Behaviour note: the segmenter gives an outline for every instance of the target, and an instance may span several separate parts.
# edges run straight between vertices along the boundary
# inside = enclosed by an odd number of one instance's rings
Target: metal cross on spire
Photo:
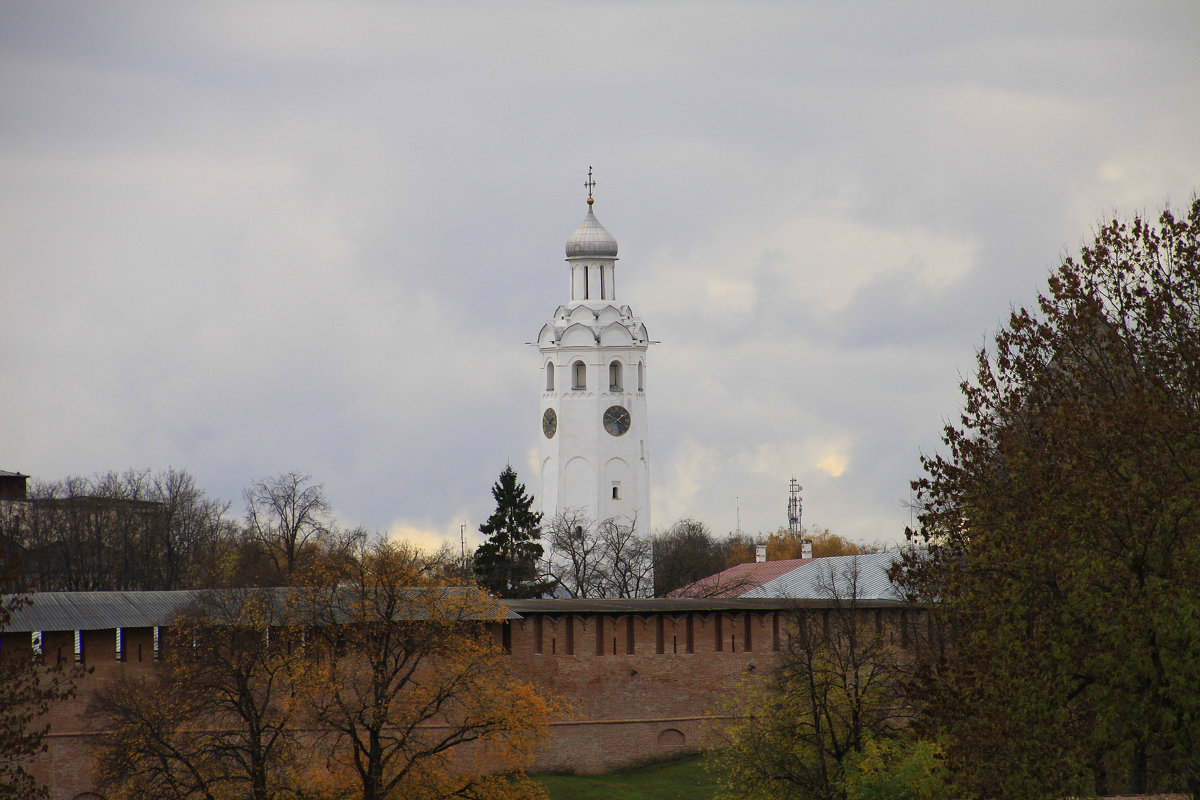
[[[594,200],[592,194],[593,189],[596,184],[592,176],[592,166],[589,164],[588,179],[584,184],[588,191],[588,195],[587,202],[589,206],[593,204]]]

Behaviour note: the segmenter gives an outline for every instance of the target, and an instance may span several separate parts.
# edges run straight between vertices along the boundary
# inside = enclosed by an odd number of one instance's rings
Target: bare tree
[[[656,596],[665,596],[673,590],[678,589],[720,572],[725,568],[726,546],[716,539],[706,524],[692,518],[683,518],[655,537],[653,545],[654,575],[654,592]]]
[[[545,573],[548,578],[554,581],[558,588],[573,597],[598,597],[600,560],[598,552],[598,541],[590,521],[580,511],[568,510],[555,516],[547,527],[544,537],[546,545]]]
[[[651,596],[653,589],[653,563],[651,542],[636,535],[636,520],[622,521],[609,518],[595,525],[579,511],[569,510],[552,519],[545,538],[548,548],[544,566],[545,574],[572,597],[618,598]]]
[[[41,590],[155,590],[193,587],[210,573],[222,547],[230,541],[228,504],[208,498],[186,471],[172,469],[157,473],[130,469],[123,473],[111,472],[88,478],[72,476],[58,482],[37,482],[6,533],[7,545],[21,551],[27,576]]]
[[[196,485],[193,476],[186,471],[169,469],[153,476],[150,491],[151,499],[160,504],[159,524],[155,530],[153,546],[156,556],[155,586],[146,588],[173,589],[195,585],[202,575],[210,572],[222,547],[229,542],[231,521],[226,518],[230,503],[209,498]]]
[[[330,534],[332,528],[331,507],[324,493],[323,484],[314,483],[310,475],[296,471],[254,481],[243,493],[247,507],[246,524],[248,537],[264,547],[278,574],[286,580],[292,577],[305,548],[323,542]]]
[[[598,537],[600,544],[600,556],[606,567],[603,573],[605,578],[605,592],[600,596],[630,598],[651,596],[653,592],[653,549],[651,540],[636,536],[636,518],[626,522],[610,519],[602,521],[598,527]]]

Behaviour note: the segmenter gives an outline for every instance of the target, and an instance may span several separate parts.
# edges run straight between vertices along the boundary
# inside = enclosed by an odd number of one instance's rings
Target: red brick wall
[[[117,661],[115,630],[84,631],[82,635],[82,668],[87,670],[77,683],[76,697],[53,704],[42,720],[51,726],[46,742],[47,751],[33,760],[30,771],[51,788],[50,800],[71,800],[81,794],[94,790],[92,763],[87,744],[99,734],[88,708],[95,690],[118,674],[147,673],[156,668],[153,659],[153,629],[123,629],[125,661]],[[42,662],[49,667],[60,662],[69,669],[75,662],[74,631],[48,631],[43,633]],[[30,652],[30,633],[6,633],[0,639],[0,651],[7,653],[18,647]],[[138,661],[139,643],[143,659]]]
[[[601,772],[696,751],[713,740],[715,720],[708,717],[722,712],[722,697],[739,681],[768,673],[775,660],[774,612],[721,613],[719,626],[716,613],[563,615],[531,614],[512,624],[512,662],[514,671],[550,693],[565,698],[572,714],[553,725],[551,739],[537,755],[535,769],[549,771]],[[574,642],[574,654],[568,654],[568,642]],[[750,648],[745,647],[748,627]]]
[[[508,626],[513,671],[548,693],[565,698],[570,714],[552,724],[551,739],[536,753],[534,771],[603,772],[694,752],[715,741],[726,708],[723,700],[738,682],[768,676],[786,633],[786,612],[759,611],[622,614],[532,613]],[[84,632],[84,666],[92,671],[80,681],[78,697],[55,706],[48,717],[52,728],[47,753],[35,759],[34,771],[52,787],[51,800],[71,800],[78,794],[93,789],[87,743],[97,734],[86,708],[94,690],[116,674],[154,670],[152,629],[124,629],[124,661],[117,661],[114,630]],[[74,659],[73,632],[46,632],[43,645],[44,659]],[[0,649],[29,645],[28,633],[4,635]],[[880,616],[882,625],[897,622],[899,610],[865,611]],[[497,626],[497,642],[505,638]]]

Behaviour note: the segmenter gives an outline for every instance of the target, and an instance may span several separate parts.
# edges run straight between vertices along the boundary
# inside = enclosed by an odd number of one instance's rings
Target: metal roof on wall
[[[836,601],[826,587],[834,577],[840,598],[849,597],[849,578],[857,558],[857,603],[865,607],[889,607],[903,603],[887,576],[887,570],[900,557],[898,553],[874,554],[814,559],[736,598],[655,598],[493,599],[495,619],[519,620],[526,614],[602,613],[615,614],[638,614],[761,610],[782,610],[800,607],[827,607]],[[17,610],[4,630],[12,632],[113,629],[170,626],[179,615],[207,593],[238,590],[179,590],[175,591],[112,591],[42,592],[28,595],[33,602]],[[442,587],[443,591],[452,592],[462,587]],[[294,590],[272,588],[271,592],[288,592]]]
[[[32,602],[15,611],[5,631],[17,631],[96,630],[100,629],[166,626],[198,596],[192,591],[80,591],[76,592],[39,592],[28,596]]]
[[[773,597],[743,597],[734,598],[619,598],[527,599],[508,599],[501,601],[510,609],[522,615],[538,613],[554,614],[575,613],[651,614],[658,613],[761,611],[784,610],[799,608],[829,608],[835,604],[829,597],[795,598]],[[873,599],[860,598],[859,606],[868,607],[889,607],[901,605],[901,600],[893,598]]]
[[[177,590],[173,591],[112,591],[40,592],[27,595],[32,602],[15,611],[4,630],[11,632],[83,630],[169,626],[183,612],[207,594],[240,590]],[[490,612],[498,619],[520,619],[520,615],[494,600]],[[445,592],[454,592],[458,587],[442,587]],[[270,592],[288,592],[288,589],[269,589]]]

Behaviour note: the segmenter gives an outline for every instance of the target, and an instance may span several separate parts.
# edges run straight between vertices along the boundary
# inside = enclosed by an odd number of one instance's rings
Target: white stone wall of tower
[[[555,437],[544,441],[542,479],[543,510],[550,516],[569,509],[582,511],[595,521],[610,518],[636,520],[641,533],[649,532],[648,419],[645,384],[647,372],[646,345],[622,347],[543,346],[544,363],[554,364],[555,389],[543,391],[542,410],[553,407],[558,419]],[[603,415],[611,406],[622,406],[630,412],[629,430],[621,436],[613,436],[604,429]],[[586,389],[572,388],[576,362],[583,362],[586,373]],[[622,387],[614,390],[608,380],[613,361],[621,365]],[[637,389],[639,372],[643,378],[642,389]],[[541,376],[545,386],[545,366]],[[619,491],[614,499],[614,483]]]

